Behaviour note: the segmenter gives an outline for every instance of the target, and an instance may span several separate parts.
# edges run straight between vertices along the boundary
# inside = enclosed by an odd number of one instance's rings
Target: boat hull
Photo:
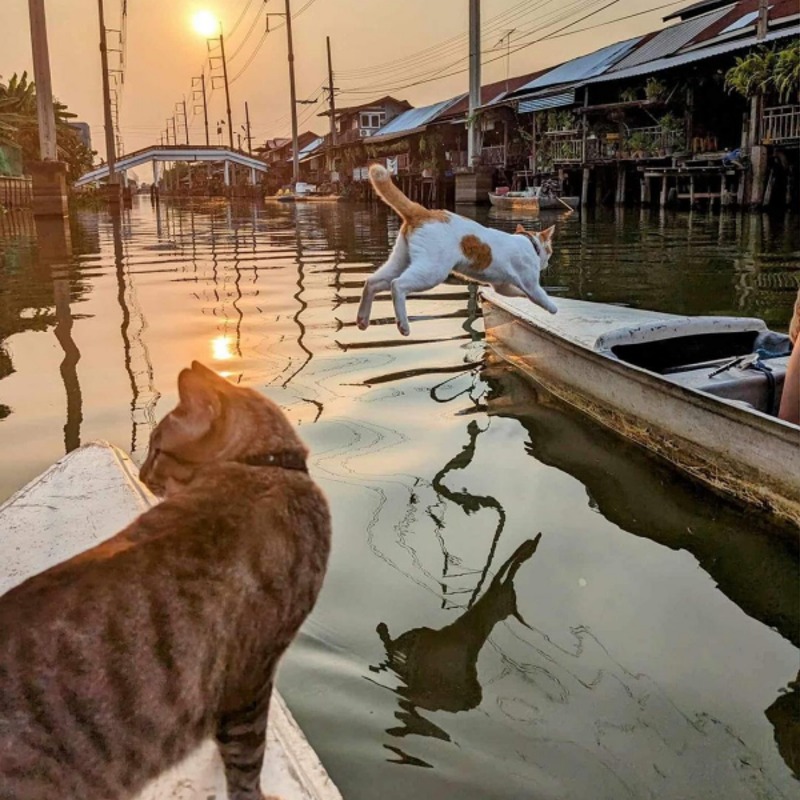
[[[547,328],[543,315],[532,304],[503,298],[490,290],[481,290],[487,341],[498,355],[558,397],[612,429],[653,452],[716,491],[763,510],[797,531],[800,527],[800,429],[769,416],[672,383],[658,375],[617,360]]]

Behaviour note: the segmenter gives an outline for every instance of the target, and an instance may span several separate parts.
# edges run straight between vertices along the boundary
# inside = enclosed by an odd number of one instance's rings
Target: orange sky
[[[207,45],[192,29],[191,16],[199,9],[210,9],[222,17],[226,38],[235,131],[244,123],[244,101],[248,100],[255,141],[290,132],[285,28],[270,33],[246,70],[241,72],[264,32],[265,17],[257,18],[265,0],[128,0],[128,59],[122,107],[122,133],[127,152],[157,141],[177,103],[186,95],[191,115],[190,77],[200,74]],[[467,52],[465,40],[457,38],[466,33],[468,0],[315,0],[293,21],[298,99],[319,99],[326,76],[325,35],[331,36],[336,84],[343,92],[338,105],[348,105],[387,93],[388,88],[465,68]],[[97,0],[46,0],[54,94],[91,125],[95,150],[103,147]],[[605,3],[598,0],[482,0],[484,48],[494,46],[506,30],[513,28],[512,48],[536,36],[521,34],[541,27],[537,37],[576,20]],[[522,74],[580,55],[609,43],[661,27],[661,18],[681,3],[623,21],[532,45],[511,56],[511,74]],[[7,79],[14,71],[32,70],[27,0],[0,0],[0,75]],[[449,97],[467,90],[467,74],[461,74],[388,92],[417,106]],[[609,8],[574,26],[578,29],[663,5],[668,0],[619,0]],[[326,123],[311,106],[299,106],[300,128],[326,132]],[[220,87],[211,100],[212,144],[217,140],[212,123],[224,117],[224,97]],[[507,62],[503,56],[484,68],[483,82],[503,79]],[[119,27],[121,0],[105,0],[108,27]],[[190,128],[191,141],[203,142],[202,115],[193,118]],[[284,0],[267,0],[265,12],[283,12]],[[293,13],[301,9],[309,0],[292,0]],[[282,25],[282,17],[271,17],[270,27]],[[411,62],[408,58],[427,48],[431,49]],[[245,8],[245,16],[237,29],[233,26]],[[367,94],[345,93],[363,89]]]

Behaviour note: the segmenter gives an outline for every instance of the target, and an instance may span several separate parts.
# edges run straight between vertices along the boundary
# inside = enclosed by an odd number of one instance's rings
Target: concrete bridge
[[[159,178],[158,164],[165,162],[222,162],[224,166],[224,181],[226,186],[230,185],[230,164],[236,164],[250,169],[251,184],[255,185],[257,172],[267,173],[268,167],[264,162],[244,152],[226,147],[190,145],[156,145],[124,155],[116,160],[115,171],[124,175],[129,170],[148,162],[152,163],[153,175],[153,183],[157,183]],[[108,166],[105,164],[88,172],[79,178],[75,185],[81,186],[108,179]]]

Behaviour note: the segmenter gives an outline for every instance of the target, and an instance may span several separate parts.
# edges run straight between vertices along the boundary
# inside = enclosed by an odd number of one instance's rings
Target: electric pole
[[[115,173],[115,165],[116,159],[114,137],[114,129],[111,108],[107,42],[104,15],[104,0],[98,0],[98,6],[100,33],[100,44],[103,94],[104,117],[106,148],[106,157],[109,175],[108,183],[117,183],[117,177]]]
[[[252,155],[252,144],[251,129],[249,113],[249,106],[247,100],[245,103],[246,125],[246,135],[247,141],[248,153]]]
[[[335,89],[333,83],[332,59],[331,54],[330,37],[326,35],[327,56],[329,85],[328,86],[329,102],[330,124],[331,146],[337,145],[337,134],[335,118],[336,109],[335,108]]]
[[[229,140],[230,148],[233,149],[233,134],[231,108],[230,99],[228,75],[224,46],[224,40],[222,28],[222,24],[220,21],[220,33],[219,37],[223,70],[223,74],[225,90],[227,118],[228,122]]]
[[[292,161],[293,171],[293,184],[297,183],[299,179],[298,127],[297,116],[297,109],[294,66],[294,60],[292,36],[290,0],[285,0],[285,12],[287,32],[289,73],[290,85],[291,119],[292,123],[292,141],[293,157]]]
[[[768,27],[769,5],[768,0],[759,0],[759,1],[756,36],[757,41],[762,41],[766,36]]]
[[[51,80],[44,0],[29,0],[29,11],[37,102],[40,153],[41,161],[57,161],[57,154],[55,118],[52,96]]]
[[[190,143],[189,141],[188,118],[187,114],[185,97],[182,101],[183,114],[183,118],[186,138],[186,144],[188,147]]]
[[[477,117],[477,111],[480,104],[481,81],[480,44],[480,0],[469,0],[469,99],[468,142],[468,163],[470,168],[474,168],[480,156],[481,143],[480,128]]]

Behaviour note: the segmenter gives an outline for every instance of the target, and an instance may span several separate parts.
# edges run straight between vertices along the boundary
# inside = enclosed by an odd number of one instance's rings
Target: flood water
[[[412,336],[399,337],[387,298],[377,300],[367,333],[353,325],[364,277],[388,254],[399,224],[380,207],[344,205],[174,206],[139,199],[116,221],[105,212],[77,211],[71,221],[72,256],[59,258],[27,217],[0,217],[0,501],[78,444],[105,438],[142,460],[150,428],[176,401],[176,376],[193,358],[271,397],[287,411],[312,450],[311,471],[331,500],[335,541],[327,580],[316,609],[282,665],[278,687],[347,800],[470,800],[788,798],[800,793],[799,584],[797,543],[771,529],[755,512],[743,512],[682,479],[637,449],[555,402],[487,355],[475,292],[455,281],[409,301]],[[542,218],[533,226],[557,224],[556,252],[545,281],[553,294],[683,313],[727,313],[762,317],[775,329],[786,330],[800,276],[800,229],[795,218],[628,213]],[[489,225],[513,230],[517,218],[476,211]]]

